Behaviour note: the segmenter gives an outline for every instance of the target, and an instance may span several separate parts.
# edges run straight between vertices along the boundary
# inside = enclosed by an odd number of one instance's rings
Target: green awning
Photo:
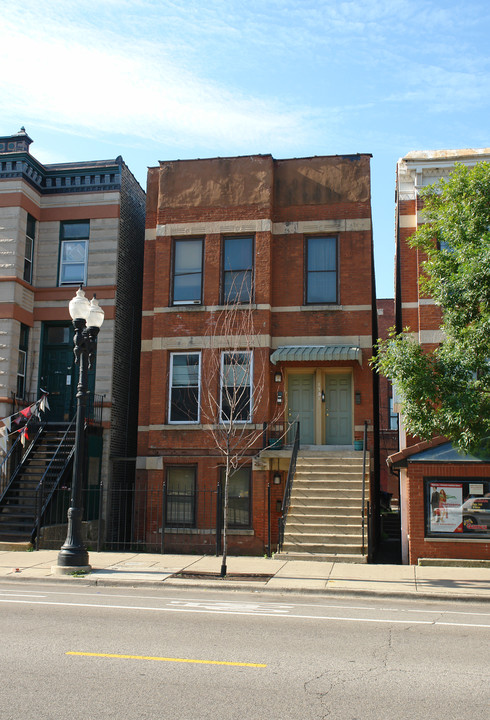
[[[270,359],[273,364],[280,362],[307,362],[314,361],[319,362],[355,360],[362,366],[362,352],[360,347],[349,345],[314,345],[310,346],[302,345],[294,345],[292,346],[279,346],[272,354]]]

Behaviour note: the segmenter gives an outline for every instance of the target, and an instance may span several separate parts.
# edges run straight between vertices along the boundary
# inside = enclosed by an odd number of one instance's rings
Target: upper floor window
[[[190,423],[199,421],[199,405],[200,399],[199,395],[200,377],[200,353],[172,353],[170,367],[169,423]]]
[[[88,220],[86,221],[78,221],[62,222],[60,229],[60,239],[61,243],[60,256],[59,285],[63,285],[86,284],[87,278],[88,244],[89,240],[90,224]]]
[[[174,305],[181,304],[200,304],[202,301],[202,272],[203,250],[203,238],[195,239],[179,239],[174,241],[174,256],[172,302]]]
[[[25,249],[24,256],[24,262],[23,279],[32,285],[33,271],[33,260],[36,225],[36,221],[34,217],[29,214],[27,216]]]
[[[225,237],[223,245],[223,277],[222,281],[223,301],[225,303],[241,302],[246,303],[252,301],[253,267],[254,239],[251,235],[243,237]]]
[[[250,422],[252,414],[252,356],[250,352],[224,352],[222,356],[221,381],[221,401],[220,416],[221,422]]]
[[[306,242],[306,303],[310,304],[337,303],[337,237],[309,237]]]

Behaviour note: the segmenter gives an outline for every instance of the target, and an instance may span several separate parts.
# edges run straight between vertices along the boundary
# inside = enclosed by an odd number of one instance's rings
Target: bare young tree
[[[208,421],[208,428],[217,449],[222,457],[224,466],[223,519],[223,548],[221,576],[225,577],[227,568],[229,501],[229,482],[234,473],[249,461],[263,433],[262,424],[254,422],[263,407],[267,387],[268,363],[268,353],[256,351],[267,347],[259,331],[264,329],[257,327],[257,310],[253,307],[250,288],[243,284],[235,290],[233,282],[227,294],[228,301],[225,306],[211,313],[207,329],[206,358],[203,363],[203,377],[201,401],[202,414]]]

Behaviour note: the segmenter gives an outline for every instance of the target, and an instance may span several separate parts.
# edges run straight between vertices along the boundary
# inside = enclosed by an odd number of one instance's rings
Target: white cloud
[[[165,137],[165,143],[184,146],[190,142],[211,145],[233,141],[246,147],[259,140],[265,145],[273,139],[286,145],[296,143],[304,128],[308,110],[289,110],[278,101],[249,96],[207,79],[177,63],[162,45],[152,40],[139,40],[98,29],[95,24],[72,16],[73,3],[48,3],[41,5],[22,9],[23,22],[19,24],[16,10],[5,18],[7,25],[0,48],[0,61],[3,67],[12,66],[11,58],[15,57],[15,73],[0,75],[0,93],[4,107],[27,123],[33,121],[102,136],[106,133],[130,135],[155,141]],[[102,9],[114,9],[115,3],[106,1]],[[133,4],[121,3],[120,10]]]

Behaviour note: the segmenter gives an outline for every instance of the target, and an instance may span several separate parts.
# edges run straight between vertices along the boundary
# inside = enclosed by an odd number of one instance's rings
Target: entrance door
[[[314,444],[314,376],[311,374],[292,374],[288,376],[288,416],[289,422],[300,421],[300,440],[302,444]]]
[[[325,379],[326,443],[328,445],[348,445],[352,444],[352,414],[351,379],[350,374],[326,374]]]
[[[40,386],[49,392],[49,403],[50,407],[49,420],[58,422],[71,420],[75,411],[75,401],[77,376],[73,353],[73,331],[70,325],[50,324],[44,324]]]

